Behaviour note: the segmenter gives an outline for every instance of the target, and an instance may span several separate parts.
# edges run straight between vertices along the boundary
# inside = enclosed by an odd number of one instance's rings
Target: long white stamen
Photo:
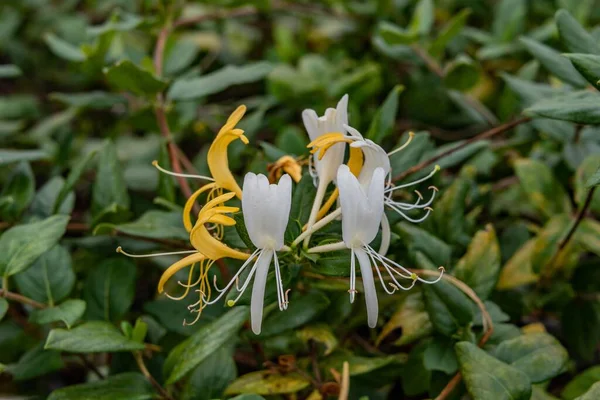
[[[320,253],[336,251],[343,250],[347,248],[344,242],[335,242],[337,243],[325,244],[327,245],[316,246],[307,250],[308,253]]]
[[[405,148],[410,144],[414,137],[414,133],[413,132],[409,132],[409,137],[407,141],[402,145],[396,149],[392,151],[387,154],[388,156],[389,157]]]
[[[413,186],[429,179],[439,171],[440,169],[439,165],[436,165],[432,172],[426,176],[422,178],[412,182],[407,183],[402,185],[394,186],[390,188],[385,190],[385,194],[386,193],[399,189],[407,187]]]
[[[216,284],[216,275],[213,281],[215,290],[220,293],[216,298],[210,301],[207,300],[205,304],[208,305],[213,304],[220,299],[233,284],[235,284],[238,278],[245,269],[253,260],[255,256],[261,249],[256,249],[252,254],[243,264],[238,271],[230,281],[223,289],[219,289]]]
[[[174,176],[177,177],[189,178],[200,179],[206,180],[214,182],[214,179],[211,177],[201,175],[189,174],[178,173],[167,170],[162,167],[158,164],[158,161],[154,160],[151,164],[160,171],[168,175]]]
[[[280,311],[287,309],[288,305],[287,299],[283,289],[283,284],[281,275],[280,267],[276,251],[274,254],[275,276],[276,277],[277,291]]]
[[[383,264],[386,265],[390,263],[396,267],[401,269],[406,275],[404,275],[400,272],[394,269],[395,272],[403,278],[406,279],[411,279],[413,273],[404,267],[397,263],[384,256],[381,255],[374,250],[371,246],[367,245],[365,245],[365,247],[368,251],[373,253],[373,256]]]
[[[426,208],[427,212],[424,216],[418,219],[416,219],[412,218],[407,215],[401,210],[392,202],[385,200],[384,199],[385,204],[391,208],[407,220],[413,223],[419,223],[424,221],[429,216],[432,211],[432,209],[428,207]]]
[[[377,273],[378,277],[383,288],[386,293],[390,295],[394,293],[396,289],[394,285],[391,285],[393,289],[393,290],[390,291],[387,287],[385,281],[382,276],[376,261],[370,251],[365,247],[365,250],[369,256]]]
[[[437,188],[433,186],[429,186],[432,191],[431,198],[425,203],[421,204],[420,202],[423,198],[418,191],[414,191],[420,196],[415,203],[408,203],[393,201],[390,197],[386,198],[386,202],[390,202],[394,204],[399,208],[403,210],[409,211],[415,209],[424,209],[432,204],[436,196]]]
[[[138,255],[129,253],[123,250],[121,246],[117,246],[116,252],[132,258],[144,258],[160,256],[173,255],[190,254],[199,252],[196,250],[180,251],[170,252],[158,253],[146,254],[142,254]]]
[[[372,257],[377,257],[380,262],[385,269],[393,283],[391,286],[397,290],[401,289],[404,290],[410,290],[415,284],[416,279],[413,279],[414,275],[406,276],[389,265],[380,257],[378,255],[371,247],[364,246],[365,251],[372,259],[379,276],[381,280],[382,279],[377,266],[377,262]],[[411,285],[407,287],[403,286],[395,277],[394,274],[395,274],[405,279],[411,279]],[[388,293],[389,293],[386,288],[382,280],[382,284]]]

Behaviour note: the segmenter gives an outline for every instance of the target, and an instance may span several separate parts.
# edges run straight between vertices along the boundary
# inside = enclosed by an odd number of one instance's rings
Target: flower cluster
[[[440,169],[436,166],[426,177],[400,185],[392,185],[390,156],[406,147],[412,137],[401,147],[389,153],[348,125],[347,94],[340,101],[335,109],[329,108],[322,117],[312,110],[305,110],[301,115],[310,139],[309,173],[317,190],[311,212],[303,232],[286,246],[284,238],[289,218],[292,199],[292,179],[297,182],[301,179],[301,165],[291,156],[284,156],[270,167],[269,178],[261,174],[247,173],[240,188],[229,168],[227,147],[236,140],[248,143],[243,130],[236,127],[246,111],[245,106],[240,106],[233,112],[217,135],[208,152],[207,160],[211,176],[179,174],[164,169],[155,162],[155,167],[167,174],[210,181],[192,194],[185,204],[183,212],[183,224],[190,236],[190,242],[194,250],[148,255],[187,254],[184,258],[171,265],[163,274],[158,285],[158,292],[163,293],[166,284],[178,271],[189,267],[187,282],[178,282],[184,289],[183,295],[168,297],[178,300],[185,298],[193,287],[199,295],[198,301],[187,308],[197,315],[192,323],[197,321],[204,307],[216,303],[233,290],[239,292],[226,303],[233,307],[252,282],[251,302],[251,324],[254,334],[260,334],[266,285],[270,266],[274,265],[275,282],[279,308],[283,311],[288,307],[288,290],[284,289],[280,261],[281,254],[301,254],[298,249],[312,254],[343,250],[349,250],[350,302],[356,298],[356,259],[362,278],[369,326],[373,327],[377,324],[378,308],[374,270],[385,292],[391,294],[398,290],[409,290],[417,282],[434,283],[441,279],[443,267],[437,280],[426,281],[386,256],[390,241],[390,226],[384,210],[385,206],[410,222],[422,222],[429,214],[437,189],[431,186],[431,195],[427,200],[417,191],[418,199],[412,203],[399,202],[394,197],[395,191],[414,186],[430,178]],[[237,224],[231,214],[239,212],[239,207],[226,205],[235,198],[241,200],[243,218],[249,238],[255,248],[251,251],[231,248],[223,242],[224,228]],[[244,262],[225,287],[219,289],[215,278],[211,285],[208,272],[214,262],[225,258],[240,259]],[[342,222],[341,242],[309,247],[312,234],[340,217]],[[190,216],[201,195],[206,199],[194,222]],[[378,250],[372,249],[371,244],[381,230],[381,244]],[[414,218],[410,212],[424,211],[422,217]],[[146,257],[127,253],[119,247],[117,251],[132,257]],[[325,201],[330,185],[335,187]],[[331,211],[336,203],[340,206]],[[347,148],[349,154],[345,164]]]

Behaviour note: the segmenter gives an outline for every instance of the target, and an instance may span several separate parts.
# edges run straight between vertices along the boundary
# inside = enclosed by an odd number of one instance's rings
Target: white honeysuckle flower
[[[241,267],[224,289],[215,288],[220,293],[218,297],[206,304],[215,303],[234,285],[244,270],[257,258],[241,288],[235,285],[239,293],[235,300],[229,300],[228,305],[233,306],[240,298],[254,277],[251,300],[251,321],[252,331],[258,335],[261,331],[264,297],[268,272],[272,260],[274,260],[278,300],[280,310],[286,310],[288,304],[287,295],[283,288],[280,267],[277,252],[285,248],[284,243],[284,235],[288,223],[291,205],[291,196],[292,182],[290,176],[286,174],[282,176],[277,184],[270,184],[267,177],[261,174],[247,173],[244,179],[242,191],[242,209],[244,220],[250,239],[257,249]]]
[[[348,123],[348,115],[347,111],[348,101],[348,96],[346,93],[341,99],[335,108],[329,108],[325,111],[324,115],[319,117],[315,111],[311,109],[307,109],[302,112],[302,119],[311,141],[315,140],[320,136],[331,133],[346,133],[345,127]],[[313,169],[309,169],[315,181],[322,182],[324,186],[335,179],[338,167],[344,162],[345,148],[345,143],[340,143],[331,147],[325,156],[320,161],[316,155],[311,157]]]
[[[376,326],[378,315],[378,303],[372,267],[375,267],[379,279],[386,293],[391,294],[400,289],[407,290],[413,287],[416,282],[435,283],[439,281],[442,275],[432,282],[424,280],[400,265],[375,251],[370,245],[377,235],[384,209],[385,175],[384,169],[380,167],[375,168],[367,185],[362,185],[346,165],[341,165],[338,170],[337,181],[339,192],[342,216],[342,227],[343,243],[345,247],[351,250],[350,279],[350,301],[354,302],[356,291],[356,279],[355,256],[358,260],[362,276],[368,319],[368,326],[372,328]],[[386,284],[380,271],[378,264],[382,265],[389,276],[391,283]],[[405,287],[399,283],[398,278],[407,279],[411,281],[410,285]],[[326,250],[332,250],[336,248],[336,244],[322,246]]]

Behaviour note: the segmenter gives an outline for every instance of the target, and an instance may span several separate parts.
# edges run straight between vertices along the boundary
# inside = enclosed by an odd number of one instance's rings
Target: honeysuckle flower
[[[187,307],[191,312],[197,314],[194,320],[190,325],[195,323],[199,318],[204,307],[210,303],[211,290],[208,272],[213,263],[217,260],[223,258],[232,258],[242,260],[248,260],[252,255],[231,248],[218,240],[209,232],[207,227],[235,225],[235,220],[224,214],[237,212],[240,208],[224,206],[224,203],[234,197],[235,193],[231,192],[216,197],[207,203],[201,210],[196,223],[190,233],[190,242],[194,250],[181,251],[164,253],[157,253],[146,255],[134,255],[124,251],[119,246],[116,251],[130,257],[150,257],[170,255],[190,254],[170,266],[163,272],[158,284],[158,292],[163,294],[165,283],[179,271],[185,268],[190,267],[186,283],[178,282],[185,289],[183,294],[179,296],[165,295],[174,300],[181,300],[187,296],[191,288],[198,287],[199,301]],[[198,267],[198,276],[194,282],[196,264]],[[184,320],[184,325],[189,324]]]
[[[243,185],[242,210],[245,223],[249,236],[256,249],[240,268],[228,284],[222,289],[215,288],[220,294],[214,299],[206,302],[206,304],[212,304],[221,298],[235,285],[239,293],[235,299],[228,302],[228,306],[233,306],[239,299],[254,278],[251,299],[251,324],[254,334],[260,334],[261,329],[265,289],[268,271],[272,260],[274,261],[278,300],[280,310],[287,309],[287,296],[284,291],[277,252],[284,249],[284,234],[288,223],[291,204],[291,177],[286,174],[281,177],[278,184],[270,184],[266,176],[247,173]],[[241,288],[237,288],[237,281],[244,270],[248,267],[255,257],[257,258]]]
[[[241,140],[245,145],[249,142],[242,129],[236,128],[236,126],[246,112],[246,105],[240,105],[229,117],[226,122],[220,130],[212,143],[207,154],[207,162],[212,177],[197,175],[175,173],[161,168],[155,160],[153,163],[159,170],[170,175],[188,178],[197,178],[212,181],[212,182],[202,186],[189,197],[184,207],[183,216],[183,221],[185,229],[189,232],[192,230],[193,226],[190,215],[197,198],[204,193],[208,192],[207,198],[209,201],[213,198],[221,195],[226,191],[232,192],[241,200],[242,192],[233,175],[229,168],[227,151],[229,144],[236,140]],[[218,231],[217,236],[222,238],[222,231]]]
[[[428,283],[435,283],[439,281],[443,273],[443,268],[439,277],[433,281],[424,280],[397,263],[383,256],[373,249],[370,245],[377,235],[384,208],[385,172],[383,168],[376,167],[367,185],[362,185],[346,165],[341,165],[338,170],[337,183],[339,189],[342,219],[342,234],[343,242],[325,245],[309,249],[311,253],[339,250],[346,248],[351,251],[350,270],[350,301],[354,303],[356,292],[356,275],[355,256],[358,261],[362,277],[367,312],[368,326],[372,328],[376,326],[378,314],[378,303],[372,267],[374,267],[382,286],[386,293],[391,294],[398,290],[408,290],[414,286],[417,281]],[[389,276],[391,282],[387,285],[377,264],[381,264]],[[409,286],[404,286],[399,282],[398,278],[410,280]]]
[[[302,167],[298,160],[288,155],[286,155],[281,157],[274,163],[268,165],[267,168],[269,175],[269,182],[274,183],[280,179],[284,172],[291,176],[292,179],[297,183],[301,180],[302,176]]]

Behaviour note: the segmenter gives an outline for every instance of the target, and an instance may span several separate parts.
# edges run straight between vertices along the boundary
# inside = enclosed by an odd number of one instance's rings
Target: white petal
[[[302,117],[305,128],[306,129],[310,139],[312,141],[319,137],[321,134],[318,128],[318,117],[315,111],[311,109],[307,109],[302,112]]]
[[[263,250],[260,254],[257,263],[257,268],[255,274],[251,299],[251,322],[252,330],[256,335],[260,334],[261,330],[266,282],[269,268],[273,254],[273,250]]]
[[[381,239],[381,243],[378,252],[380,255],[385,256],[389,248],[391,237],[391,231],[389,222],[385,213],[385,211],[382,215],[381,226],[382,235]]]
[[[374,328],[376,326],[378,317],[378,302],[374,279],[369,258],[365,251],[360,248],[354,250],[358,259],[361,271],[366,305],[367,310],[368,324],[369,328]]]
[[[284,174],[279,180],[277,190],[278,191],[276,208],[277,214],[277,224],[275,236],[276,242],[277,240],[276,250],[279,250],[284,244],[285,231],[288,224],[291,206],[292,180],[288,174]]]
[[[243,184],[242,208],[244,220],[249,236],[254,245],[258,247],[257,243],[258,243],[260,236],[259,232],[260,230],[260,220],[257,208],[256,200],[259,196],[258,177],[254,173],[249,172],[245,176]]]
[[[358,182],[354,176],[350,171],[348,165],[342,165],[338,168],[337,179],[337,184],[339,191],[339,197],[342,214],[342,231],[343,239],[347,247],[352,247],[352,242],[360,228],[357,223],[359,216],[359,198],[364,196]]]
[[[347,112],[349,96],[345,94],[338,103],[336,107],[336,126],[344,128],[344,125],[348,125],[348,112]],[[342,133],[346,133],[343,130]]]

